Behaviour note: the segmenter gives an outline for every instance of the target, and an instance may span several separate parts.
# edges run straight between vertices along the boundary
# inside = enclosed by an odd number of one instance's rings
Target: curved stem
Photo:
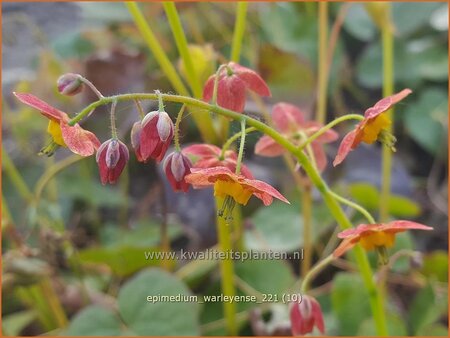
[[[246,125],[246,121],[247,120],[243,119],[241,121],[241,133],[240,146],[237,161],[235,174],[240,174],[240,170],[241,168],[244,150],[245,145],[246,131],[245,127]]]
[[[348,114],[335,119],[321,128],[316,132],[309,137],[299,148],[302,149],[322,135],[327,131],[332,128],[338,124],[348,120],[358,120],[360,121],[364,119],[364,116],[357,114]]]
[[[302,294],[306,293],[307,289],[308,289],[310,284],[314,277],[315,277],[328,265],[336,258],[332,255],[332,254],[317,263],[313,268],[308,271],[303,280],[301,286],[300,291]]]
[[[96,87],[92,82],[80,75],[79,77],[80,81],[88,86],[96,95],[99,99],[102,99],[104,97],[103,95]]]
[[[185,67],[188,80],[193,92],[195,97],[202,97],[202,87],[196,73],[190,52],[189,52],[187,40],[175,5],[173,2],[163,2],[163,6],[167,16],[178,50],[183,61]]]
[[[364,208],[362,206],[343,197],[334,192],[331,192],[335,199],[353,208],[361,213],[369,222],[369,224],[375,224],[376,222],[371,214]]]
[[[239,131],[239,132],[230,137],[222,147],[221,153],[219,158],[222,160],[225,158],[225,153],[229,148],[232,144],[234,142],[241,137],[242,133],[242,131]],[[247,134],[256,130],[256,128],[252,127],[250,127],[245,129],[245,133]]]
[[[178,114],[176,120],[175,124],[174,139],[174,144],[175,148],[177,151],[181,151],[181,149],[179,139],[180,129],[180,125],[182,118],[184,112],[186,107],[186,103],[185,105],[184,103]]]
[[[336,220],[342,229],[346,229],[353,226],[341,208],[339,204],[326,183],[321,177],[319,172],[312,165],[302,150],[288,140],[275,130],[262,122],[248,116],[192,98],[168,94],[161,94],[166,101],[183,103],[214,112],[215,113],[238,121],[244,119],[248,125],[252,126],[272,138],[281,146],[296,157],[311,181],[321,194],[325,203]],[[353,250],[360,272],[367,290],[378,334],[383,335],[387,334],[386,322],[381,294],[379,293],[372,277],[372,271],[367,257],[361,246],[355,246]],[[146,99],[153,100],[157,99],[156,94],[146,93],[136,93],[132,94],[123,94],[105,98],[92,103],[86,107],[76,116],[71,121],[77,122],[87,115],[91,110],[97,107],[108,103],[114,100],[123,101],[138,99]]]
[[[213,89],[212,100],[212,104],[215,105],[217,104],[218,86],[219,78],[220,78],[220,74],[225,65],[221,65],[217,70],[215,76]]]
[[[145,117],[145,113],[139,100],[135,99],[134,101],[137,107],[141,120]]]
[[[242,42],[244,36],[246,20],[246,14],[248,6],[248,2],[238,2],[237,5],[236,19],[233,36],[231,50],[231,60],[235,62],[239,62],[240,54],[241,50]]]

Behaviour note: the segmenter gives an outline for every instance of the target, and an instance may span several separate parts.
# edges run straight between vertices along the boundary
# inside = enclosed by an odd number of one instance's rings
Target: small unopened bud
[[[168,155],[164,163],[164,170],[169,181],[174,191],[182,191],[187,192],[189,188],[189,184],[185,180],[185,176],[190,173],[190,171],[192,164],[188,157],[184,155],[181,152],[177,151]]]
[[[57,86],[59,93],[63,94],[64,95],[72,96],[77,94],[81,92],[83,88],[83,83],[79,74],[69,73],[68,73],[59,77],[57,81]]]
[[[129,153],[128,149],[125,144],[118,140],[113,138],[104,142],[100,147],[97,152],[96,157],[96,161],[98,165],[101,179],[103,185],[107,183],[114,184],[117,180],[121,174],[125,166],[129,159]]]
[[[290,317],[292,333],[294,335],[304,335],[313,331],[314,327],[317,327],[322,334],[325,332],[323,317],[322,311],[320,305],[317,300],[312,297],[308,296],[301,296],[301,302],[292,302],[290,310]]]

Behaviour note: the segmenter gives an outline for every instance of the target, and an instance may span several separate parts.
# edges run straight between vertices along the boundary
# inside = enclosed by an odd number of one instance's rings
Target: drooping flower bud
[[[83,83],[79,74],[70,73],[66,73],[58,78],[57,83],[58,92],[64,95],[72,96],[77,94],[81,92],[83,88]]]
[[[131,144],[135,152],[136,157],[139,162],[144,162],[141,154],[140,147],[140,136],[142,129],[141,125],[141,121],[139,121],[134,123],[132,128],[130,137],[131,139]]]
[[[164,111],[152,111],[145,116],[141,123],[141,128],[139,138],[139,150],[142,161],[147,162],[150,158],[155,159],[158,164],[163,158],[174,136],[174,125],[168,114]]]
[[[192,164],[188,157],[184,155],[179,151],[175,151],[167,156],[164,163],[164,170],[169,181],[174,191],[182,191],[187,192],[189,188],[189,184],[185,180],[185,176],[189,174]]]
[[[117,180],[122,172],[125,166],[129,159],[129,152],[127,146],[119,140],[113,138],[104,142],[100,147],[97,152],[96,157],[96,161],[98,165],[102,184],[104,185],[107,183],[114,184]]]
[[[312,332],[314,327],[317,327],[322,334],[324,333],[324,326],[323,317],[320,305],[317,300],[309,296],[302,296],[300,302],[295,302],[291,304],[290,314],[291,328],[293,335],[304,335]]]

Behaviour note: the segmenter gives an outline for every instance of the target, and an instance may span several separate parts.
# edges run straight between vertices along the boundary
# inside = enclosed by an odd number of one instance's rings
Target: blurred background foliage
[[[2,284],[3,334],[10,335],[66,334],[75,335],[208,335],[225,334],[221,303],[146,303],[147,295],[220,294],[217,261],[146,261],[144,252],[158,252],[162,225],[166,225],[173,250],[199,251],[215,245],[214,202],[210,191],[190,191],[187,195],[172,193],[159,166],[130,161],[117,186],[101,186],[94,158],[81,159],[62,148],[53,158],[37,157],[37,152],[47,142],[46,121],[37,112],[13,100],[11,91],[30,92],[70,114],[78,111],[95,98],[87,91],[79,97],[66,98],[57,93],[55,81],[64,72],[79,72],[93,82],[105,95],[127,92],[151,92],[157,89],[174,92],[122,3],[2,3],[2,93],[2,249],[3,259]],[[394,157],[392,193],[389,205],[391,217],[413,219],[435,227],[432,233],[402,234],[391,252],[399,252],[386,275],[387,308],[391,335],[447,335],[448,217],[447,201],[448,151],[448,4],[439,2],[407,3],[392,3],[395,32],[395,89],[411,88],[414,94],[397,106],[395,116],[398,151]],[[268,83],[273,95],[267,106],[283,100],[298,105],[310,114],[315,104],[317,56],[317,7],[314,3],[250,3],[240,63],[257,70]],[[330,28],[339,29],[330,71],[328,120],[349,113],[362,113],[381,97],[382,74],[380,33],[362,3],[330,3]],[[277,186],[290,198],[291,206],[275,202],[267,208],[252,200],[244,211],[246,248],[257,250],[297,251],[303,246],[301,207],[293,182],[281,160],[254,157],[251,150],[259,135],[255,133],[248,136],[246,161],[257,177]],[[327,335],[375,335],[366,293],[351,261],[340,260],[318,277],[313,292],[324,309]],[[235,3],[177,3],[197,72],[202,84],[229,56],[235,16]],[[338,170],[326,169],[325,178],[336,190],[376,213],[379,199],[380,149],[376,146],[358,148]],[[299,261],[237,261],[236,282],[239,292],[282,294],[296,290]],[[256,304],[238,303],[240,334],[290,334],[286,305],[265,304],[255,311]],[[161,3],[141,4],[145,17],[177,69],[185,76]],[[314,256],[316,260],[333,248],[326,245],[336,224],[315,192],[314,213]],[[138,114],[132,103],[118,106],[119,134],[129,145],[129,131]],[[107,110],[100,109],[84,124],[102,140],[108,139]],[[201,141],[191,119],[184,119],[182,140],[185,144]],[[246,111],[256,115],[259,106],[249,99]],[[327,149],[330,158],[336,154],[337,143]],[[175,115],[178,106],[167,103],[167,110]],[[355,223],[362,221],[357,214],[351,214]],[[146,103],[145,109],[151,110],[155,103]],[[333,24],[342,17],[342,28]],[[231,132],[237,131],[239,126],[232,124]],[[338,129],[345,133],[350,125]]]

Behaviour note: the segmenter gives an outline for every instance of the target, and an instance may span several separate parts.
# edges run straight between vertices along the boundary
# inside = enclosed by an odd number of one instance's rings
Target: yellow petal
[[[66,145],[64,141],[59,123],[52,120],[50,120],[48,126],[47,131],[52,137],[55,143],[59,144],[58,145],[66,147]]]
[[[378,231],[369,235],[362,237],[360,241],[361,246],[368,251],[372,250],[376,247],[380,247],[382,246],[389,247],[393,246],[393,245],[395,241],[395,235],[396,234],[383,231]]]
[[[252,194],[250,190],[243,188],[239,183],[230,181],[225,181],[217,180],[214,185],[214,195],[222,198],[227,196],[231,196],[237,203],[241,204],[246,205]]]
[[[377,140],[378,136],[382,129],[385,129],[390,126],[391,122],[391,121],[386,114],[381,114],[378,116],[373,120],[369,122],[364,126],[362,140],[364,142],[370,144],[374,143]]]

